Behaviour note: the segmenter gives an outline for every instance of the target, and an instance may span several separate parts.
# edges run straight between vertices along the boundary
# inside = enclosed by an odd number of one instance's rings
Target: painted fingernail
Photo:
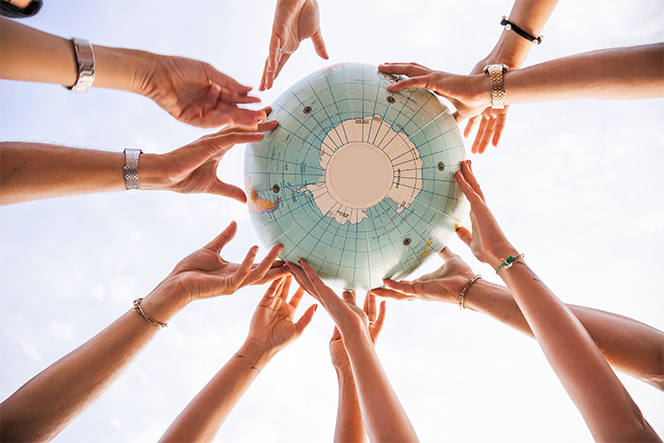
[[[290,271],[290,268],[288,264],[284,264],[282,267],[288,271]]]

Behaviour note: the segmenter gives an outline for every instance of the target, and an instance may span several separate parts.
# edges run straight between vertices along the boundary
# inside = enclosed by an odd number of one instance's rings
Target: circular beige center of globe
[[[333,198],[345,205],[352,208],[369,208],[381,201],[391,189],[393,180],[393,168],[389,157],[381,150],[370,144],[362,142],[355,142],[343,146],[334,152],[326,168],[326,181],[328,190]]]

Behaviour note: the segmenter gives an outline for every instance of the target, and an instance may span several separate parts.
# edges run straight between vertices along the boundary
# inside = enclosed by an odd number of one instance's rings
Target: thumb
[[[328,53],[327,53],[325,44],[323,40],[321,30],[320,32],[320,28],[311,38],[314,46],[315,52],[322,58],[327,60],[329,57]]]
[[[247,202],[247,198],[246,195],[242,189],[236,186],[225,183],[219,180],[217,180],[211,187],[207,193],[231,198],[238,201],[243,204]]]
[[[467,228],[460,226],[456,231],[458,237],[465,243],[470,247],[472,240],[472,234]]]
[[[314,304],[308,308],[299,320],[295,325],[297,331],[299,336],[304,330],[311,322],[318,305]]]

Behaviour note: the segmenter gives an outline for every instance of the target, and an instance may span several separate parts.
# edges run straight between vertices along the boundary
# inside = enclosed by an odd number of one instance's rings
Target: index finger
[[[427,75],[433,71],[430,69],[415,63],[385,63],[378,66],[379,71],[384,73],[400,75],[406,75],[409,77],[413,77]]]

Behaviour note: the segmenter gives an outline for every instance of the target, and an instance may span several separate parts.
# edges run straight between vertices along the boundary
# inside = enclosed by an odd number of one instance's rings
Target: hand
[[[355,296],[349,291],[343,291],[343,300],[336,295],[333,290],[324,284],[304,259],[298,260],[302,267],[301,269],[295,265],[287,263],[283,267],[292,274],[300,286],[320,302],[330,315],[343,336],[348,335],[346,334],[364,336],[367,340],[371,340],[368,328],[369,324],[369,320],[366,313],[355,304]]]
[[[418,299],[426,301],[441,301],[449,303],[457,303],[460,292],[465,284],[474,274],[471,268],[457,255],[453,252],[447,246],[438,254],[444,259],[444,264],[437,271],[424,275],[413,281],[402,281],[398,282],[386,278],[384,282],[387,288],[378,288],[370,291],[378,296],[400,300],[409,300]]]
[[[156,60],[140,85],[140,93],[154,100],[157,104],[179,120],[190,125],[207,128],[231,125],[241,128],[255,130],[258,122],[267,118],[264,110],[257,111],[241,108],[238,104],[257,103],[260,99],[247,95],[251,88],[240,84],[230,77],[218,71],[207,63],[183,57],[157,56]]]
[[[275,79],[279,74],[286,62],[297,49],[301,41],[311,37],[316,53],[323,59],[329,59],[321,33],[319,21],[319,8],[316,0],[278,0],[273,25],[268,57],[266,61],[260,84],[259,91],[263,91],[272,87]]]
[[[456,108],[454,115],[457,123],[480,114],[490,105],[491,92],[490,79],[487,87],[488,75],[473,75],[465,76],[452,74],[440,71],[435,71],[415,63],[385,63],[378,66],[381,72],[398,75],[406,75],[410,78],[388,86],[388,91],[397,92],[409,89],[425,88],[449,100]]]
[[[282,267],[283,262],[275,261],[282,248],[280,245],[274,246],[260,264],[254,266],[253,262],[258,249],[257,245],[252,247],[241,264],[231,263],[220,257],[221,250],[235,235],[238,226],[232,221],[229,226],[218,236],[204,247],[183,259],[160,285],[175,285],[186,303],[196,300],[232,294],[240,288],[252,284],[263,284],[287,273]]]
[[[370,291],[366,295],[363,309],[367,316],[369,321],[369,332],[372,343],[375,344],[383,326],[386,310],[386,306],[385,301],[381,301],[380,311],[377,315],[376,310],[375,296]],[[332,363],[337,372],[341,372],[352,373],[350,363],[339,329],[335,326],[329,345]],[[355,304],[355,292],[350,292],[352,299],[351,303]]]
[[[288,275],[272,282],[264,296],[260,301],[251,321],[249,334],[247,340],[275,352],[281,350],[300,336],[311,321],[317,305],[310,306],[296,323],[292,323],[294,315],[305,292],[299,287],[289,302],[287,301],[292,277]]]
[[[223,157],[235,144],[254,143],[263,139],[261,132],[271,131],[277,127],[278,123],[274,121],[260,123],[257,128],[260,133],[254,133],[247,130],[232,128],[228,128],[214,134],[205,136],[190,144],[162,156],[161,160],[164,166],[158,168],[156,180],[167,180],[166,184],[159,185],[159,189],[166,189],[185,194],[200,193],[207,193],[230,197],[245,204],[247,200],[246,194],[239,187],[227,184],[217,178],[217,168],[220,161]],[[270,113],[270,108],[266,108],[266,112]]]
[[[515,248],[508,241],[490,210],[486,204],[484,196],[471,168],[471,162],[467,160],[461,163],[461,170],[455,173],[455,177],[471,206],[470,216],[472,225],[472,233],[466,227],[459,227],[456,232],[460,239],[466,243],[478,260],[489,264],[496,270],[502,263],[502,259],[512,255],[519,255]]]
[[[471,149],[472,154],[483,154],[490,141],[495,148],[498,144],[505,125],[509,105],[505,105],[504,109],[494,109],[489,106],[479,115],[474,116],[469,119],[464,130],[464,136],[466,139],[479,120],[479,127]],[[479,74],[484,74],[484,67],[490,64],[501,64],[500,61],[487,58],[478,62],[470,73],[470,75]],[[508,64],[511,70],[514,68]]]

